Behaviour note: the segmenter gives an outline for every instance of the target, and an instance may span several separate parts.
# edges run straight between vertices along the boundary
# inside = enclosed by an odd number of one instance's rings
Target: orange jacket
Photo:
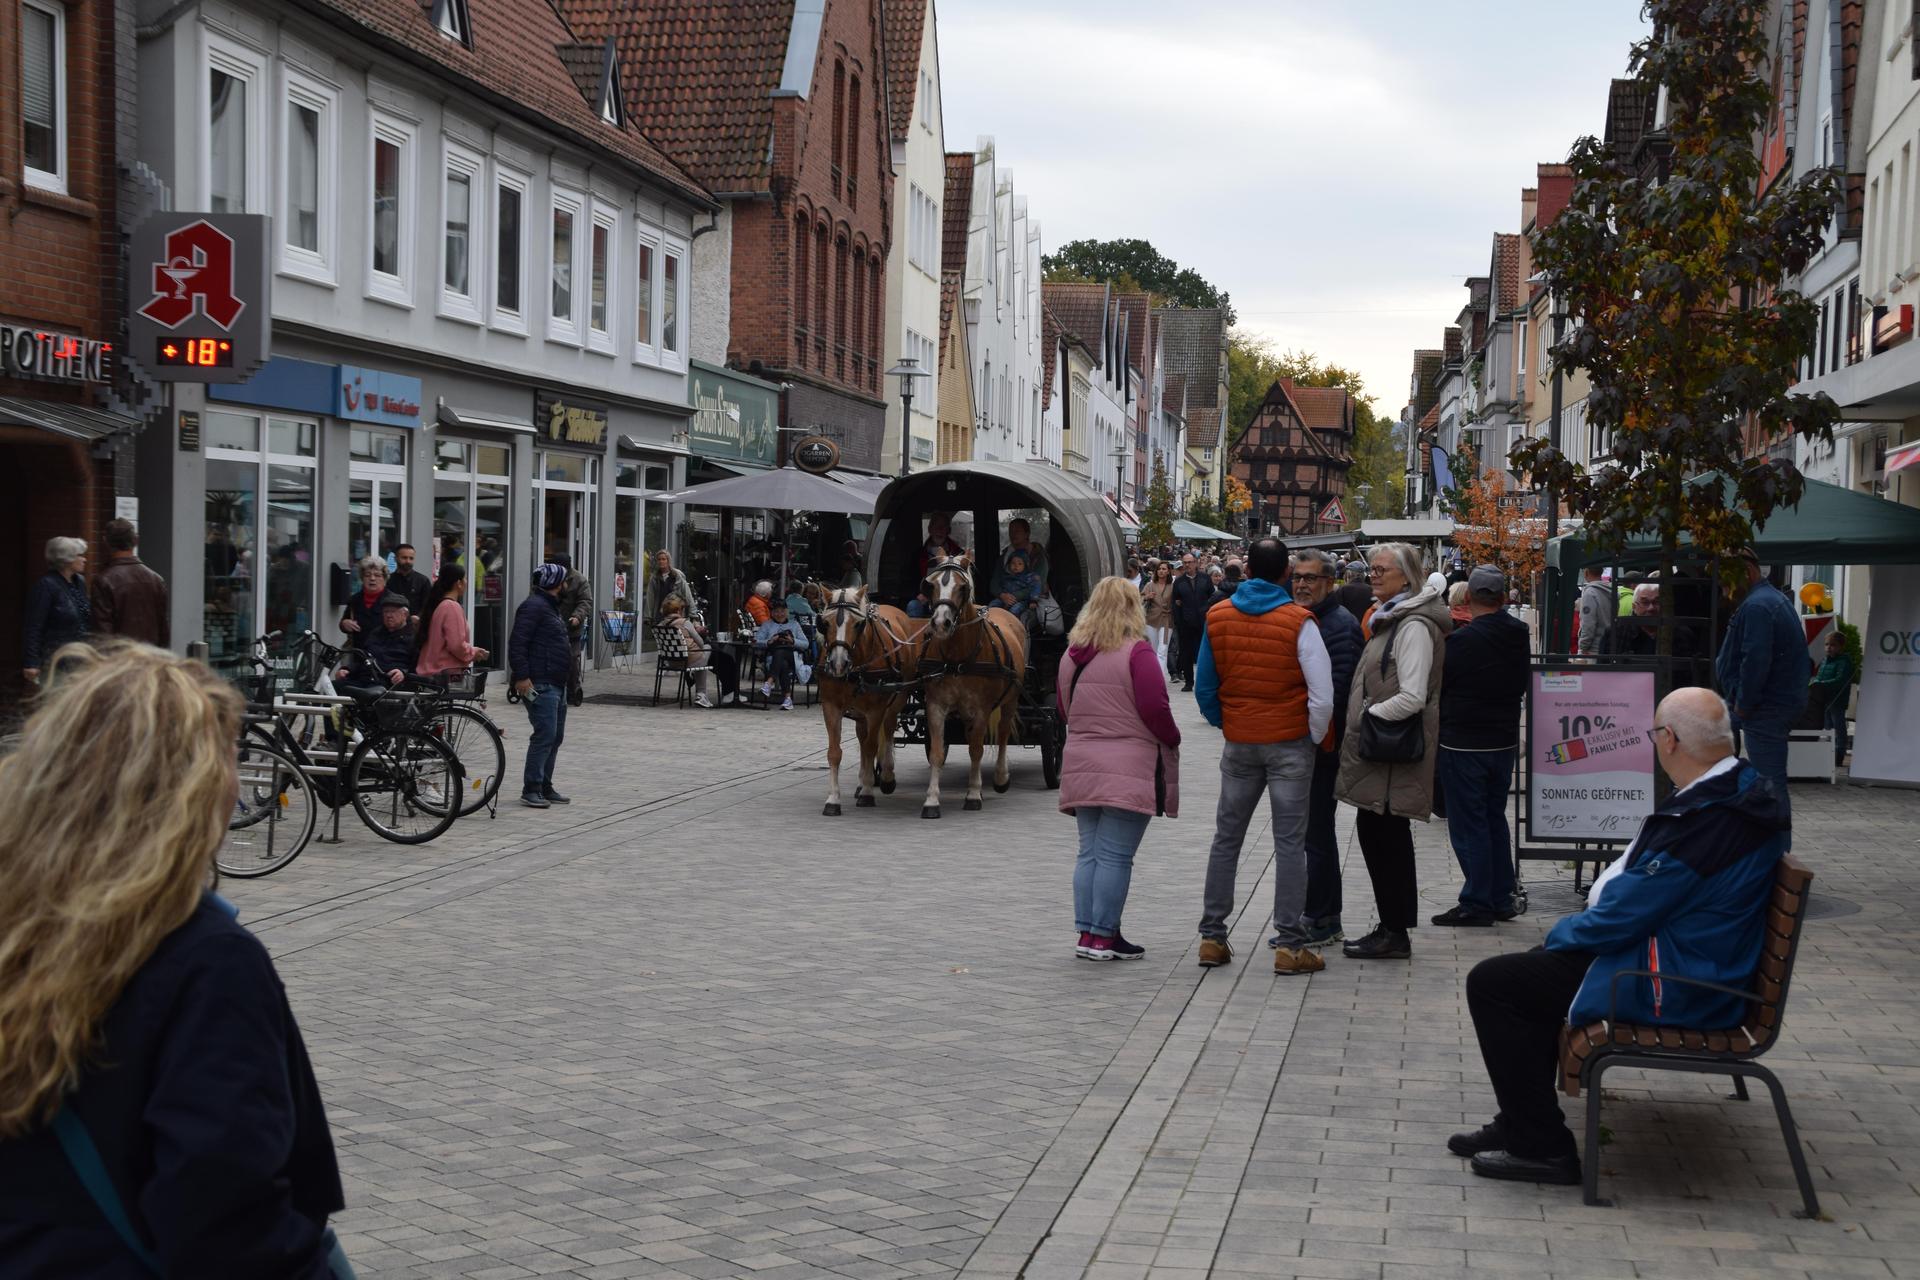
[[[1224,736],[1231,742],[1262,744],[1306,738],[1310,732],[1306,680],[1297,654],[1300,629],[1313,618],[1309,609],[1292,602],[1260,615],[1243,614],[1230,599],[1216,603],[1206,616],[1206,634],[1220,682],[1221,725]]]

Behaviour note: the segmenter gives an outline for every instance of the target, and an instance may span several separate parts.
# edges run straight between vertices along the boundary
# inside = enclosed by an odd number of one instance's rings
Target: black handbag
[[[1368,713],[1368,704],[1363,707],[1357,745],[1358,756],[1362,760],[1375,763],[1396,764],[1416,763],[1423,759],[1426,751],[1423,713],[1396,721],[1383,720]],[[1389,636],[1383,650],[1380,667],[1381,676],[1385,678],[1394,645],[1394,637]]]

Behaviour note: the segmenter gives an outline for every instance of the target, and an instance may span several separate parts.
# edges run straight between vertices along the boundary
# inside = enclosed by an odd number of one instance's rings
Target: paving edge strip
[[[1005,1280],[1066,1269],[1043,1254],[1068,1210],[1098,1166],[1103,1177],[1136,1174],[1156,1134],[1172,1110],[1247,974],[1264,983],[1286,981],[1303,990],[1305,982],[1273,978],[1265,938],[1270,913],[1272,856],[1269,852],[1235,921],[1230,937],[1235,959],[1229,967],[1207,970],[1197,968],[1197,939],[1158,990],[1120,1048],[960,1271],[963,1280]],[[1247,848],[1267,842],[1265,831],[1258,827],[1248,833]],[[1101,1195],[1117,1208],[1119,1193]],[[1242,884],[1250,868],[1242,862]]]

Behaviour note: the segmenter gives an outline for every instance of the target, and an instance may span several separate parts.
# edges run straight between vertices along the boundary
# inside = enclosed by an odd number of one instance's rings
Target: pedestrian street
[[[341,1239],[361,1276],[1050,1277],[1920,1275],[1920,1078],[1915,795],[1895,790],[1795,787],[1796,854],[1816,871],[1816,897],[1774,1066],[1789,1092],[1829,1222],[1805,1222],[1770,1107],[1721,1100],[1722,1078],[1618,1072],[1609,1076],[1602,1209],[1582,1206],[1578,1189],[1484,1182],[1443,1147],[1449,1132],[1486,1121],[1492,1106],[1461,991],[1467,968],[1485,956],[1530,946],[1576,899],[1563,866],[1529,862],[1530,914],[1494,929],[1427,928],[1459,887],[1440,825],[1417,827],[1423,915],[1410,962],[1353,962],[1329,947],[1323,974],[1276,979],[1265,946],[1265,814],[1247,840],[1230,967],[1196,968],[1195,935],[1221,739],[1180,695],[1186,816],[1149,825],[1125,919],[1143,963],[1086,965],[1072,955],[1073,828],[1040,784],[1038,751],[1015,749],[1012,790],[932,823],[918,817],[925,765],[903,754],[898,793],[825,819],[824,737],[817,710],[703,712],[592,702],[573,713],[557,779],[572,805],[467,818],[440,841],[414,847],[378,842],[348,816],[342,845],[315,844],[278,875],[222,887],[273,954],[313,1055],[347,1186]],[[1348,931],[1367,928],[1372,897],[1343,810]],[[525,716],[500,705],[512,774],[526,748]],[[651,681],[601,673],[588,693],[650,691]]]

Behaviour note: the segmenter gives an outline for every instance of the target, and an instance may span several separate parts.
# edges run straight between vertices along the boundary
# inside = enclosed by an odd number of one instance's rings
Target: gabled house
[[[1253,494],[1253,506],[1247,514],[1247,528],[1257,531],[1275,530],[1281,537],[1344,531],[1352,517],[1335,521],[1332,503],[1344,510],[1356,409],[1352,395],[1345,388],[1302,387],[1289,378],[1275,381],[1230,452],[1229,468]]]
[[[942,210],[940,350],[939,387],[939,431],[935,458],[942,464],[971,460],[979,413],[974,376],[975,363],[963,303],[970,234],[974,158],[971,153],[957,153],[944,156],[944,199]]]
[[[635,121],[718,199],[722,208],[695,243],[695,274],[728,281],[727,290],[705,295],[695,317],[697,354],[783,386],[782,424],[835,437],[848,467],[879,469],[892,390],[884,384],[887,297],[886,266],[894,234],[894,169],[882,0],[764,0],[724,4],[708,0],[553,0],[586,42],[611,38],[620,54],[626,101]]]
[[[1040,228],[1030,218],[1026,199],[1015,191],[1011,173],[1000,166],[993,139],[982,137],[973,153],[964,153],[972,167],[962,301],[975,377],[976,424],[972,452],[975,459],[1013,461],[1041,459],[1059,462],[1058,443],[1044,437],[1041,420],[1041,273]],[[949,179],[956,172],[949,156]]]
[[[883,369],[897,368],[904,357],[914,360],[918,368],[934,373],[942,337],[943,214],[946,178],[939,54],[934,0],[884,0],[888,114],[894,184],[892,250],[885,259],[886,293]],[[937,455],[937,389],[931,378],[917,383],[910,434],[910,469],[932,465]],[[903,404],[894,387],[882,389],[888,405],[882,471],[898,474]]]
[[[1054,378],[1061,381],[1055,395],[1065,393],[1057,413],[1049,413],[1047,421],[1061,436],[1065,469],[1086,477],[1092,489],[1119,503],[1131,503],[1134,413],[1130,399],[1137,390],[1126,354],[1123,312],[1108,283],[1046,282],[1043,286],[1044,307],[1057,328]]]

